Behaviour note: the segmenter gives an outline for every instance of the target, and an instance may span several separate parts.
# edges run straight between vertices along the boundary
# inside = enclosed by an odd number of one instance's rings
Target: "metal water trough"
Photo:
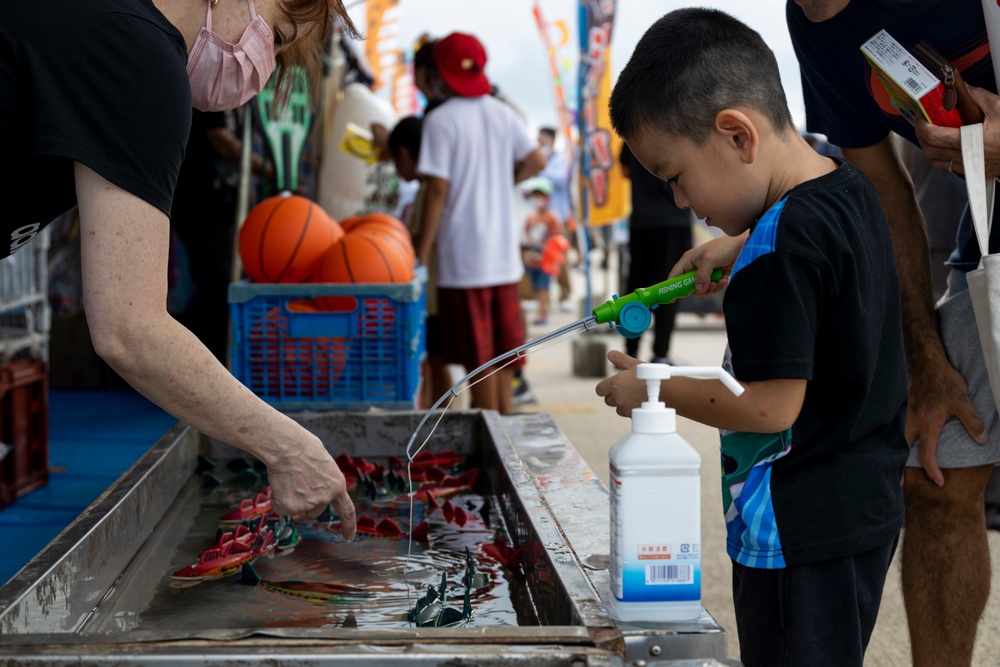
[[[727,664],[725,633],[706,611],[697,622],[641,627],[617,624],[608,615],[609,578],[608,493],[597,476],[547,414],[502,417],[492,412],[450,412],[442,421],[429,446],[475,456],[485,472],[510,542],[535,556],[524,563],[526,589],[524,617],[537,619],[537,625],[524,627],[406,628],[402,629],[288,628],[174,630],[167,628],[113,632],[106,630],[117,609],[142,609],[152,596],[151,585],[165,571],[157,541],[176,520],[197,468],[198,455],[228,458],[236,452],[179,423],[169,432],[0,591],[0,665],[158,665],[402,665],[645,665],[706,666]],[[368,458],[400,453],[421,415],[409,412],[372,412],[364,413],[300,413],[289,415],[320,437],[335,454],[343,448]]]

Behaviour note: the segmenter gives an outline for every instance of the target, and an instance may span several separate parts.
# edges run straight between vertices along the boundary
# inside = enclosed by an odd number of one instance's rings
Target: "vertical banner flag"
[[[402,117],[416,114],[420,110],[414,78],[413,56],[412,52],[408,51],[404,54],[401,68],[394,81],[392,97],[392,104],[397,114]]]
[[[371,89],[378,90],[387,82],[391,85],[397,75],[402,72],[403,66],[402,54],[397,41],[399,26],[399,0],[366,0],[366,16],[365,55],[372,72],[374,83]]]
[[[611,128],[608,106],[611,90],[610,46],[616,6],[615,0],[580,0],[579,128],[582,151],[581,168],[581,183],[584,191],[581,197],[584,210],[584,220],[591,226],[607,225],[623,218],[628,210],[629,189],[618,160],[622,142]]]
[[[564,88],[559,65],[557,50],[568,42],[569,38],[568,29],[563,21],[558,21],[553,24],[546,23],[542,15],[540,6],[536,0],[533,6],[533,13],[544,45],[549,59],[560,129],[567,142],[567,147],[572,146],[571,122],[569,111],[566,105]],[[553,44],[550,34],[551,26],[560,29],[561,37],[559,45]]]

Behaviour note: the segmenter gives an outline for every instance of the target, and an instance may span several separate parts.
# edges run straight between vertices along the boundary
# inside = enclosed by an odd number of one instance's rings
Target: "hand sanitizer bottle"
[[[701,616],[701,558],[700,455],[676,431],[676,412],[659,400],[660,381],[676,376],[718,378],[738,396],[744,388],[720,367],[676,367],[663,364],[642,364],[637,369],[637,377],[647,383],[647,401],[632,412],[632,432],[621,439],[610,449],[611,543],[611,576],[612,596],[611,615],[619,621],[647,623],[691,621]]]

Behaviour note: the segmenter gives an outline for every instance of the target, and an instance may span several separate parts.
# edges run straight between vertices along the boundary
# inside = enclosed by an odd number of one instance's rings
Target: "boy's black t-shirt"
[[[73,162],[81,162],[111,182],[169,214],[174,187],[188,136],[191,117],[190,85],[186,73],[186,44],[178,30],[147,0],[5,0],[0,3],[0,202],[0,259],[21,247],[44,225],[76,204]]]
[[[876,193],[868,179],[854,167],[842,162],[834,172],[794,188],[756,223],[736,263],[723,303],[729,340],[726,364],[741,382],[787,379],[808,380],[802,411],[788,432],[772,435],[724,433],[722,440],[723,489],[730,557],[749,567],[777,568],[859,553],[891,541],[901,528],[903,513],[901,479],[908,452],[904,431],[907,379],[904,359],[899,290],[889,229]]]

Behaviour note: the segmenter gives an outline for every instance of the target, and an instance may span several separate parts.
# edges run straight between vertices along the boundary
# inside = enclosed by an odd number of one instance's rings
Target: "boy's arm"
[[[558,216],[554,213],[550,212],[548,220],[548,230],[549,236],[557,235],[564,233],[564,227]]]
[[[450,187],[450,181],[430,176],[423,176],[427,188],[424,205],[422,224],[415,240],[415,248],[418,260],[422,265],[426,266],[431,255]]]
[[[720,381],[685,378],[674,378],[661,383],[660,398],[670,407],[676,409],[679,415],[720,429],[757,433],[779,433],[792,426],[802,408],[807,384],[805,379],[781,379],[744,383],[745,391],[738,399]],[[620,370],[618,374],[599,383],[596,390],[598,396],[604,397],[607,405],[614,407],[619,415],[627,416],[646,399],[645,383],[636,378],[635,369],[641,362],[618,351],[608,353],[609,360]]]
[[[671,270],[668,277],[672,278],[692,270],[697,270],[696,281],[696,293],[705,296],[719,292],[727,285],[735,263],[749,235],[748,230],[737,237],[721,236],[692,248],[686,252]],[[711,282],[711,275],[717,267],[723,269],[722,277],[718,283]]]
[[[928,246],[923,218],[914,195],[912,184],[890,140],[887,136],[879,143],[866,148],[842,149],[846,159],[863,171],[873,183],[882,203],[890,228],[900,285],[905,350],[910,378],[906,433],[908,443],[920,438],[919,459],[929,477],[940,485],[945,483],[935,457],[937,438],[945,421],[953,416],[958,417],[975,441],[985,442],[986,433],[984,425],[971,401],[965,380],[951,365],[941,340],[932,300]]]

